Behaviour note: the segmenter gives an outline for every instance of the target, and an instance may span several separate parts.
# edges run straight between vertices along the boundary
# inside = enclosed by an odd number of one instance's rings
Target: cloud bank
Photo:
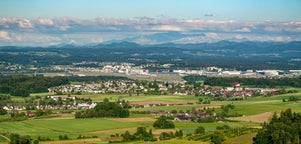
[[[54,19],[44,18],[32,19],[34,20],[17,18],[0,18],[0,45],[35,46],[44,46],[55,45],[64,43],[67,44],[71,43],[81,45],[95,43],[99,43],[125,40],[145,44],[172,42],[177,43],[191,43],[214,42],[222,40],[240,41],[244,41],[248,40],[253,41],[301,41],[301,21],[279,22],[268,21],[252,22],[246,22],[227,20],[228,21],[216,20],[188,19],[177,19],[173,18],[163,19],[150,18],[146,17],[122,19],[105,18],[83,19],[64,17]]]

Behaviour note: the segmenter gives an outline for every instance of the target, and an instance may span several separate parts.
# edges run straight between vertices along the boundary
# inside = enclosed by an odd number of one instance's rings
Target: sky
[[[65,43],[69,43],[82,45],[86,44],[128,40],[139,43],[165,43],[163,42],[188,43],[213,42],[225,40],[241,41],[245,40],[258,41],[290,41],[301,40],[301,0],[0,0],[0,45],[19,45],[42,46],[55,45]],[[158,39],[153,37],[158,35]]]

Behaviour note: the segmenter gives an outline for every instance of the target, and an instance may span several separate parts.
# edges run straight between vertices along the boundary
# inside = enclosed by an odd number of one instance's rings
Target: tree
[[[203,100],[204,99],[200,98],[198,99],[198,103],[202,104]]]
[[[180,138],[183,137],[183,132],[184,131],[180,130],[175,132],[175,136]]]
[[[95,109],[90,109],[79,111],[78,110],[75,114],[75,118],[84,118],[101,117],[122,117],[120,118],[128,117],[129,115],[129,110],[123,108],[118,104],[114,102],[110,102],[102,104],[98,104],[93,108]]]
[[[34,143],[35,144],[39,144],[39,140],[34,140],[33,144]]]
[[[215,144],[221,144],[225,139],[225,137],[222,132],[218,131],[215,131],[211,137],[211,142],[213,142]]]
[[[198,134],[204,134],[205,132],[205,131],[204,127],[200,126],[195,130],[195,132],[193,133]]]
[[[129,131],[127,131],[123,134],[122,135],[123,141],[131,141],[132,140],[132,136]]]
[[[104,103],[108,103],[109,101],[109,99],[108,98],[104,98],[103,101]]]
[[[175,126],[173,122],[172,121],[168,121],[166,116],[161,116],[153,123],[153,127],[161,129],[172,128],[176,127]]]
[[[0,107],[0,115],[6,115],[7,114],[7,110],[3,109],[4,108]]]
[[[27,135],[25,136],[21,136],[18,134],[13,133],[8,137],[10,137],[10,141],[9,144],[31,144],[32,139],[31,138],[31,137]]]
[[[174,109],[170,112],[174,115],[177,114],[177,110]]]

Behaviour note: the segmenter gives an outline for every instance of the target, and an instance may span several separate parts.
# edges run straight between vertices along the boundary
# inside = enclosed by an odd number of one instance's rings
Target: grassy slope
[[[94,119],[51,119],[33,120],[29,120],[21,122],[4,122],[0,123],[0,131],[5,132],[18,133],[22,135],[29,135],[35,138],[39,136],[49,137],[53,139],[57,139],[59,135],[63,134],[67,134],[69,137],[74,138],[78,136],[80,134],[85,134],[92,131],[104,130],[120,128],[132,127],[136,127],[139,123],[127,123],[100,118]]]
[[[229,139],[224,142],[226,144],[253,144],[253,137],[255,137],[256,133],[252,133],[244,135],[243,135],[233,138]]]

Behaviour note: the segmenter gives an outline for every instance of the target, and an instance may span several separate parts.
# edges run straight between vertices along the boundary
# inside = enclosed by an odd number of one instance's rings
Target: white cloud
[[[39,18],[38,20],[39,24],[44,25],[53,25],[53,21],[51,19],[45,18]]]
[[[206,37],[215,38],[219,37],[218,36],[218,34],[216,33],[210,32],[206,32],[208,33],[204,33]]]
[[[184,29],[182,29],[182,28],[178,26],[168,25],[163,25],[161,26],[155,26],[150,29],[152,30],[167,31],[184,31]]]
[[[0,39],[1,39],[5,41],[10,41],[11,39],[9,36],[8,32],[4,31],[0,31]]]
[[[251,30],[249,28],[245,27],[240,29],[235,30],[235,32],[251,32]]]
[[[93,43],[100,43],[104,42],[103,38],[92,38],[91,41]]]
[[[266,21],[252,22],[246,22],[226,20],[214,20],[192,19],[157,18],[148,18],[148,17],[121,19],[108,18],[82,19],[65,17],[53,19],[45,18],[40,18],[33,20],[17,18],[0,18],[0,39],[3,41],[13,42],[21,45],[26,43],[36,45],[46,45],[50,43],[57,43],[62,42],[67,43],[71,40],[75,40],[79,44],[97,43],[106,41],[127,39],[142,43],[156,43],[156,40],[150,39],[143,37],[157,32],[160,33],[168,31],[175,31],[187,35],[184,37],[179,37],[175,40],[173,39],[169,42],[211,42],[223,40],[238,40],[275,41],[280,41],[301,40],[301,21],[281,22]],[[201,33],[206,35],[205,36],[193,35]]]
[[[268,32],[281,32],[282,30],[282,28],[281,27],[277,27],[267,26],[269,27],[265,27],[264,30]]]
[[[23,20],[18,22],[19,23],[19,27],[24,28],[33,28],[33,26],[30,20],[26,19]]]

